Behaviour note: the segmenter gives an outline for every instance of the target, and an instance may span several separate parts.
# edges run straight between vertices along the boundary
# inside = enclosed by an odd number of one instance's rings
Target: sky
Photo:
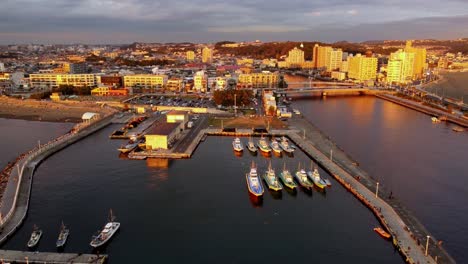
[[[260,40],[265,42],[270,41],[315,41],[332,42],[344,40],[349,41],[381,40],[386,39],[452,39],[468,37],[468,0],[287,0],[224,0],[220,1],[208,0],[0,0],[0,44],[31,43],[42,43],[46,44],[65,43],[114,44],[140,42],[213,42],[225,40],[238,41]]]

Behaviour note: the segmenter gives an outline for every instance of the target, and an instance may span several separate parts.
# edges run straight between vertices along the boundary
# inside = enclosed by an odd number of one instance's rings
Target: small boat
[[[282,149],[287,153],[289,154],[293,153],[295,149],[293,148],[289,145],[289,142],[284,136],[279,144]]]
[[[260,140],[258,142],[258,144],[257,144],[260,150],[265,153],[271,153],[272,150],[271,149],[268,145],[268,144],[265,138],[262,136]]]
[[[92,240],[91,240],[90,244],[93,248],[97,248],[106,244],[119,228],[120,227],[120,223],[119,222],[115,222],[115,218],[112,213],[112,210],[110,210],[109,222],[107,223],[97,236],[93,236]]]
[[[272,140],[270,144],[271,148],[275,154],[281,154],[282,150],[279,144],[276,140]]]
[[[263,195],[264,192],[263,187],[259,178],[257,174],[257,169],[254,162],[253,161],[249,173],[246,173],[246,180],[248,189],[251,194],[258,197]]]
[[[432,117],[431,119],[433,123],[437,123],[442,122],[436,117]]]
[[[380,227],[376,227],[375,229],[374,227],[374,231],[378,233],[381,236],[386,239],[390,239],[391,237],[392,236],[381,228]]]
[[[300,169],[300,165],[299,164],[299,168],[295,175],[296,180],[298,181],[299,185],[306,189],[311,190],[313,187],[313,182],[310,181],[305,170],[304,169]]]
[[[139,141],[130,141],[129,143],[125,145],[120,147],[118,150],[122,153],[127,153],[131,151],[137,147],[141,142]]]
[[[327,178],[322,178],[325,183],[326,183],[328,187],[332,186],[331,181]]]
[[[232,144],[234,151],[238,152],[242,152],[244,148],[242,143],[239,138],[236,137],[233,141]]]
[[[327,186],[327,183],[321,178],[317,168],[313,168],[315,169],[312,171],[308,171],[307,174],[308,176],[318,188],[323,189]]]
[[[56,247],[59,248],[63,247],[67,241],[69,234],[69,229],[65,226],[63,222],[62,223],[60,231],[58,238],[56,242]]]
[[[250,152],[255,153],[257,153],[258,150],[257,147],[256,147],[254,142],[250,139],[249,140],[247,143],[247,148]]]
[[[302,113],[297,109],[293,109],[294,114],[299,115]]]
[[[294,179],[290,172],[286,169],[286,165],[284,163],[283,169],[279,176],[282,181],[284,185],[285,186],[291,189],[293,189],[297,188],[297,184],[294,181]]]
[[[464,128],[456,126],[457,127],[453,127],[452,130],[456,132],[464,132],[465,131]]]
[[[42,236],[43,232],[35,225],[34,224],[33,231],[27,244],[28,248],[33,248],[37,245],[39,241]]]
[[[271,167],[271,162],[270,162],[268,170],[263,174],[263,178],[265,181],[269,189],[273,190],[274,191],[280,191],[282,190],[282,186],[280,182],[279,182],[274,170]]]

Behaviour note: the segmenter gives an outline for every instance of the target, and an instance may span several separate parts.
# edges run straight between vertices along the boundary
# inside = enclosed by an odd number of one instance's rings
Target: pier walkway
[[[113,114],[89,124],[80,124],[74,127],[79,128],[51,141],[46,144],[39,146],[27,153],[16,163],[14,168],[9,176],[9,180],[0,205],[0,244],[3,244],[22,224],[27,214],[32,186],[34,172],[38,165],[45,159],[51,155],[112,123]]]
[[[312,124],[306,120],[300,117],[294,117],[289,121],[291,130],[287,132],[287,136],[298,146],[316,161],[346,188],[351,192],[368,207],[373,211],[376,216],[392,235],[395,238],[393,242],[398,247],[402,254],[406,256],[409,263],[437,263],[455,263],[452,257],[440,246],[438,246],[438,242],[416,218],[413,214],[400,203],[396,197],[389,198],[389,193],[383,188],[379,188],[379,197],[375,196],[376,185],[377,181],[360,168],[357,162],[353,160],[328,137]],[[425,256],[425,246],[428,234],[430,237],[428,256]]]
[[[98,264],[105,263],[108,257],[107,255],[82,254],[70,253],[62,253],[40,252],[14,251],[6,250],[0,250],[0,259],[1,263],[42,263],[59,264],[72,263],[79,264],[90,263],[94,263]]]
[[[446,117],[446,120],[450,122],[466,128],[468,128],[468,119],[465,119],[438,109],[423,105],[420,103],[409,100],[392,95],[386,94],[375,94],[376,97],[382,99],[404,106],[420,112],[440,118],[441,117]]]

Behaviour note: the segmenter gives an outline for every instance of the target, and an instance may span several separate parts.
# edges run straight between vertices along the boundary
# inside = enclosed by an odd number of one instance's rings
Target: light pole
[[[425,252],[425,256],[429,255],[428,254],[428,248],[430,236],[428,235],[427,234],[427,239]]]
[[[235,116],[237,116],[237,111],[236,100],[237,94],[234,94],[234,104]]]
[[[330,152],[330,159],[333,163],[333,149],[331,149]]]
[[[379,183],[380,182],[377,182],[376,187],[376,191],[375,196],[378,197]]]

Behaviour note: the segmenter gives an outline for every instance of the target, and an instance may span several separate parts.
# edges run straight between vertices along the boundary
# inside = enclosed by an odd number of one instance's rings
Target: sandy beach
[[[3,96],[0,99],[0,118],[8,118],[29,120],[55,122],[72,122],[76,123],[81,121],[82,113],[89,112],[93,112],[102,113],[110,110],[101,107],[92,102],[88,102],[66,101],[62,102],[42,101],[26,99],[27,100],[16,99]]]

